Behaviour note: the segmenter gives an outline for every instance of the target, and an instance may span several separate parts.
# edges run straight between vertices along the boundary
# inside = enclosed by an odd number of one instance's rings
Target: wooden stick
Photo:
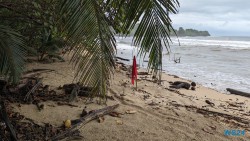
[[[60,138],[61,138],[70,133],[75,131],[76,128],[80,125],[84,125],[90,121],[104,115],[106,115],[110,113],[119,106],[119,104],[115,104],[117,105],[110,106],[97,110],[94,111],[79,119],[79,122],[71,127],[71,128],[62,133],[51,138],[52,141],[57,140]]]

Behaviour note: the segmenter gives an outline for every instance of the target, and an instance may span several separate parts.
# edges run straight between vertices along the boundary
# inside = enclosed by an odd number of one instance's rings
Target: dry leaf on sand
[[[123,123],[124,122],[120,120],[116,120],[117,125],[122,125]]]
[[[128,110],[127,109],[126,114],[134,114],[138,111],[132,110]]]

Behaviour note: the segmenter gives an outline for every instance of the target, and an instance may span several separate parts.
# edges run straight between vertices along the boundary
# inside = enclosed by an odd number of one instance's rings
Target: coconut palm
[[[0,75],[7,77],[9,81],[14,82],[14,83],[17,82],[23,70],[24,66],[24,57],[26,54],[26,49],[27,49],[25,45],[21,35],[20,35],[11,29],[7,27],[0,25]]]
[[[71,61],[74,65],[77,73],[75,78],[84,85],[93,87],[92,96],[97,95],[106,96],[108,85],[114,71],[115,64],[116,44],[115,35],[118,34],[125,36],[132,30],[137,23],[140,23],[133,37],[133,42],[139,49],[139,54],[142,58],[149,52],[149,59],[148,68],[153,70],[153,73],[160,78],[160,76],[162,69],[162,55],[163,47],[169,48],[169,42],[171,42],[170,35],[170,31],[173,30],[169,13],[177,14],[179,5],[178,0],[59,0],[53,0],[60,8],[60,13],[56,13],[55,15],[60,14],[60,19],[56,22],[57,24],[52,26],[57,26],[60,33],[71,45],[71,50],[73,54]],[[15,64],[9,64],[14,66]]]

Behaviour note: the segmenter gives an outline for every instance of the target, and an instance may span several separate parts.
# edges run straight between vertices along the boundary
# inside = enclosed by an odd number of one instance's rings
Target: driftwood
[[[123,61],[129,61],[131,60],[119,57],[116,57],[116,59],[119,59]]]
[[[250,128],[249,125],[250,125],[250,121],[247,119],[232,115],[227,114],[214,111],[198,108],[198,107],[190,105],[183,105],[179,104],[171,103],[173,106],[178,107],[183,107],[187,109],[190,109],[200,114],[211,117],[215,117],[217,116],[222,117],[228,120],[234,120],[240,123],[242,123],[245,125],[234,123],[234,124],[240,127],[246,128]]]
[[[196,112],[204,115],[210,115],[212,114],[214,116],[218,116],[223,117],[230,120],[234,120],[238,122],[243,123],[247,125],[249,125],[250,123],[250,121],[247,119],[243,119],[245,118],[238,117],[231,115],[223,113],[221,113],[214,111],[207,110],[198,108]]]
[[[11,136],[11,140],[16,141],[17,141],[16,132],[13,127],[10,121],[6,111],[5,103],[2,101],[0,103],[0,113],[2,117],[2,118],[4,121],[6,125],[8,130],[9,130]]]
[[[77,130],[76,128],[87,123],[92,120],[104,115],[110,114],[115,109],[120,105],[118,104],[115,105],[106,107],[98,110],[94,110],[94,111],[81,118],[77,120],[75,120],[76,124],[75,124],[69,129],[62,133],[51,138],[52,141],[57,140],[63,138],[69,134],[76,131]]]
[[[147,72],[138,72],[137,76],[138,75],[152,75]]]
[[[191,85],[188,83],[187,82],[175,81],[175,82],[171,84],[170,88],[180,89],[181,88],[189,89]]]
[[[237,90],[229,88],[225,89],[230,92],[232,94],[238,95],[246,97],[249,97],[250,99],[250,93],[248,93]]]
[[[48,69],[35,69],[28,71],[24,72],[24,75],[23,73],[22,78],[31,77],[33,77],[34,76],[42,73],[55,71],[56,70]]]

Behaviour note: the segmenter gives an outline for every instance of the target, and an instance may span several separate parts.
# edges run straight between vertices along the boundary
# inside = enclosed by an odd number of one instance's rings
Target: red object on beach
[[[132,73],[132,77],[131,78],[133,86],[134,84],[134,80],[138,79],[137,78],[137,70],[136,61],[136,57],[134,56],[133,60]]]

